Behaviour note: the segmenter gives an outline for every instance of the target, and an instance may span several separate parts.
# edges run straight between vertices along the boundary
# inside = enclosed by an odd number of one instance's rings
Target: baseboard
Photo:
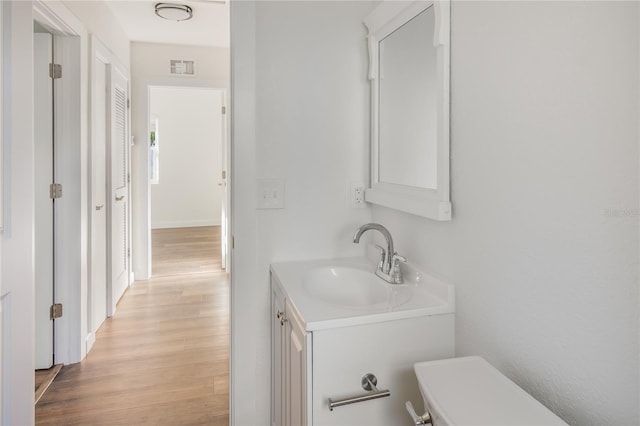
[[[151,229],[179,228],[193,227],[212,226],[220,226],[220,221],[212,220],[203,220],[197,221],[171,221],[151,223]]]
[[[91,332],[87,335],[86,340],[86,354],[88,354],[93,346],[96,340],[96,337],[94,332]]]

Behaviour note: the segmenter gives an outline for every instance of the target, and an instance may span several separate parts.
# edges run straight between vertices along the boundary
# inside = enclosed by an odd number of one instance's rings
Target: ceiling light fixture
[[[193,12],[192,8],[186,5],[170,3],[156,3],[155,6],[155,11],[156,15],[160,17],[168,20],[177,21],[183,21],[191,19],[193,16]]]

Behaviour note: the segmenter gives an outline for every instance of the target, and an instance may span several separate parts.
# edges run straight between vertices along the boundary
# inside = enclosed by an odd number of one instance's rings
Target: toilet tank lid
[[[566,425],[566,423],[501,373],[481,357],[467,357],[417,363],[414,368],[425,403],[425,408],[429,411],[436,425],[526,425]]]

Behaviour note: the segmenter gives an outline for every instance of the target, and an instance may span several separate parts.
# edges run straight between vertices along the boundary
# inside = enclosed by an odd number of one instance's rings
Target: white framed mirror
[[[449,73],[450,1],[384,1],[365,18],[364,22],[369,31],[368,40],[370,64],[369,77],[371,84],[371,184],[365,195],[366,201],[436,220],[451,220],[449,162]]]

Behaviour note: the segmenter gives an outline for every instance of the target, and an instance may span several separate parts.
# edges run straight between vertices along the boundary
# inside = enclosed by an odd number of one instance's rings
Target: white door
[[[286,426],[303,426],[307,424],[306,419],[307,415],[306,380],[307,353],[306,350],[306,333],[301,325],[286,306],[286,319],[288,320],[285,324],[286,329],[289,334],[288,339],[289,351],[287,359],[287,385],[288,389],[286,393],[287,415]]]
[[[222,167],[221,186],[222,190],[221,199],[221,267],[228,270],[227,261],[229,220],[230,216],[229,211],[230,202],[229,195],[229,168],[230,142],[227,133],[227,129],[228,111],[225,92],[221,92],[222,110],[221,120],[222,120],[221,126],[222,132],[221,138],[222,154]]]
[[[115,67],[110,66],[110,118],[109,157],[109,177],[108,182],[110,203],[109,261],[110,283],[109,301],[110,315],[114,314],[118,302],[128,285],[128,195],[128,154],[129,150],[128,141],[128,113],[127,109],[128,91],[128,82],[126,76]]]
[[[287,351],[287,340],[284,316],[285,309],[284,307],[285,301],[281,293],[274,287],[272,287],[272,311],[273,315],[272,320],[271,335],[272,367],[271,376],[272,394],[271,398],[272,404],[272,415],[271,426],[281,426],[285,424],[286,397],[285,393],[286,387],[286,379],[285,374],[288,374],[286,361]]]
[[[96,41],[92,39],[93,47],[93,58],[92,105],[92,199],[93,207],[92,211],[91,282],[91,331],[96,332],[106,318],[107,314],[107,196],[107,174],[106,163],[108,104],[107,91],[109,87],[107,79],[107,63]]]
[[[54,150],[53,129],[53,81],[49,74],[49,64],[53,62],[53,38],[51,34],[39,33],[34,35],[34,132],[35,154],[35,307],[35,369],[49,369],[53,364],[53,321],[50,317],[50,309],[54,299],[54,255],[53,246],[54,242],[53,227],[54,220],[53,201],[50,196],[50,185],[53,181],[53,154]]]

